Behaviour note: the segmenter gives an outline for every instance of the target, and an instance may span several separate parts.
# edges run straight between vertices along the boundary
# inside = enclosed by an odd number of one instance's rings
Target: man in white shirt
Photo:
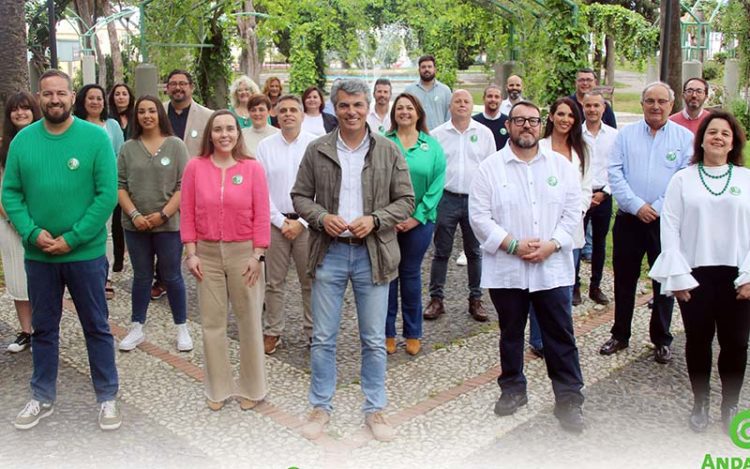
[[[571,286],[574,280],[573,250],[573,235],[581,218],[581,202],[580,175],[567,160],[540,148],[538,144],[541,122],[539,107],[524,101],[513,106],[507,125],[511,136],[508,145],[482,162],[471,186],[469,201],[471,224],[483,250],[482,265],[482,287],[489,288],[491,299],[498,313],[500,328],[500,356],[502,373],[498,380],[502,393],[493,410],[500,416],[510,415],[527,403],[526,380],[523,371],[524,333],[530,305],[534,305],[545,345],[545,361],[556,400],[554,412],[564,430],[578,433],[583,430],[582,395],[583,382],[571,315]]]
[[[602,117],[606,108],[606,102],[602,93],[598,91],[590,91],[584,95],[582,103],[585,115],[585,121],[583,125],[583,136],[590,149],[590,171],[592,182],[592,196],[591,205],[584,218],[584,231],[591,222],[592,235],[591,278],[589,289],[589,297],[598,304],[604,305],[608,304],[609,300],[600,288],[606,254],[606,240],[612,214],[612,203],[611,192],[608,182],[608,173],[609,155],[613,147],[618,130],[602,122]],[[579,287],[580,279],[576,277],[576,287]]]
[[[522,96],[523,84],[522,79],[517,75],[512,75],[507,79],[506,88],[507,98],[500,103],[500,113],[508,116],[513,105],[525,99]]]
[[[373,96],[375,100],[375,105],[370,111],[367,118],[367,123],[373,131],[383,135],[390,130],[391,122],[389,114],[390,108],[390,102],[392,91],[391,82],[385,78],[378,78],[375,83],[373,92]]]
[[[457,224],[461,226],[464,251],[466,255],[469,292],[469,314],[477,321],[483,322],[488,320],[487,313],[481,302],[482,291],[480,287],[481,275],[481,250],[469,224],[468,195],[470,184],[480,162],[495,151],[495,143],[491,131],[486,127],[471,118],[474,100],[468,91],[460,89],[453,93],[450,103],[451,120],[437,127],[432,133],[442,147],[446,157],[446,180],[443,196],[438,206],[434,238],[435,251],[432,262],[429,287],[431,299],[423,315],[424,319],[431,320],[436,319],[445,312],[443,301],[448,262],[452,251]]]
[[[266,354],[273,354],[281,343],[281,336],[285,327],[284,294],[290,262],[293,258],[301,287],[303,310],[303,327],[308,345],[312,334],[311,290],[312,280],[306,273],[307,260],[309,256],[309,237],[307,229],[307,222],[294,212],[290,191],[296,179],[298,168],[308,144],[317,137],[312,134],[302,131],[303,107],[300,99],[293,95],[287,95],[280,98],[277,103],[277,117],[281,132],[264,139],[257,146],[257,158],[263,166],[266,173],[270,195],[271,229],[271,243],[266,253],[267,279],[265,295],[265,310],[263,315],[264,331],[264,349]]]

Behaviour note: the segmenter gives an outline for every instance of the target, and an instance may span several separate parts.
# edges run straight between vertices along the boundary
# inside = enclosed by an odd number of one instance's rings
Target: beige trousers
[[[263,316],[264,334],[274,336],[281,336],[285,328],[285,320],[284,295],[288,271],[292,259],[294,261],[301,288],[303,307],[303,328],[308,339],[312,334],[312,323],[311,292],[312,280],[306,273],[306,265],[309,254],[309,234],[306,229],[294,240],[290,240],[284,237],[279,228],[271,225],[271,244],[266,252],[267,272],[267,281],[265,293],[265,311]]]
[[[198,283],[198,298],[203,334],[204,356],[204,380],[206,397],[212,401],[218,402],[234,396],[259,401],[265,398],[267,391],[261,317],[265,281],[262,272],[260,278],[253,287],[248,287],[243,276],[253,252],[252,242],[220,242],[198,241],[196,251],[201,261],[203,280]],[[227,334],[228,308],[230,303],[238,325],[240,348],[239,378],[234,380],[230,361]]]

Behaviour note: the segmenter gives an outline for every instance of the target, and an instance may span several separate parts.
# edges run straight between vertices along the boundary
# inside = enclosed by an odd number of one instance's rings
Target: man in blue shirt
[[[450,119],[449,107],[452,93],[448,86],[440,82],[435,78],[436,74],[435,58],[431,55],[424,55],[418,59],[420,80],[408,86],[404,91],[417,97],[425,111],[427,128],[431,131],[438,126],[446,122]]]
[[[693,137],[690,131],[668,119],[674,103],[674,91],[664,82],[655,82],[646,86],[642,94],[641,102],[644,115],[643,119],[620,130],[610,157],[608,178],[611,190],[619,208],[613,230],[613,264],[615,279],[615,321],[611,330],[612,336],[600,349],[601,354],[610,355],[627,347],[630,339],[636,289],[644,253],[648,258],[649,265],[653,264],[661,251],[660,240],[659,218],[667,186],[674,173],[688,165],[693,153]],[[664,364],[671,360],[670,346],[673,338],[669,331],[674,300],[661,294],[659,283],[653,281],[654,302],[650,326],[650,337],[655,346],[655,361]]]

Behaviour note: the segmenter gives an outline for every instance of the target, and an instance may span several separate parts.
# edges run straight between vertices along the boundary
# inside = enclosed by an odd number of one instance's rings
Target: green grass
[[[640,102],[640,93],[616,93],[614,95],[614,107],[615,111],[633,113],[639,114],[643,111]]]
[[[746,144],[743,153],[746,164],[750,164],[750,144]]]

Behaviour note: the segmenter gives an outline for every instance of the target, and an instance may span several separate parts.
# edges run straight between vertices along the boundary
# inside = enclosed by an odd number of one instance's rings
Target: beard
[[[518,99],[521,95],[521,91],[519,90],[507,90],[508,96],[511,101],[514,101]]]
[[[59,124],[64,122],[70,117],[71,113],[71,108],[66,109],[63,105],[62,108],[63,112],[59,115],[51,115],[49,106],[45,106],[43,109],[43,114],[45,119],[49,122],[53,124]],[[58,108],[58,105],[53,108]]]
[[[525,132],[515,136],[511,135],[511,142],[516,146],[520,148],[527,149],[532,148],[536,146],[538,141],[532,134]]]
[[[435,74],[430,72],[420,72],[420,77],[422,81],[427,82],[431,81],[435,78]]]

